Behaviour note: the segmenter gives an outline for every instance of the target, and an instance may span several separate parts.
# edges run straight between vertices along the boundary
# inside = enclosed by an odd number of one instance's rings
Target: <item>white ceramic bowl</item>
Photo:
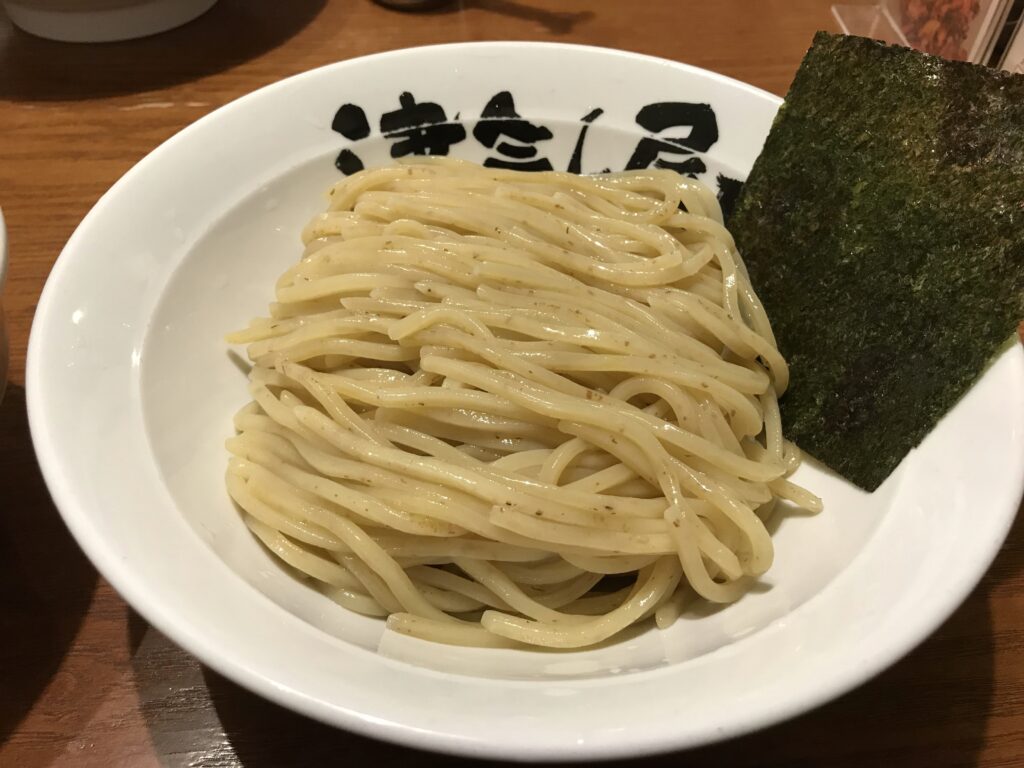
[[[553,132],[532,157],[566,169],[584,132],[581,171],[624,167],[644,138],[708,136],[707,109],[656,107],[658,115],[698,114],[701,128],[654,126],[647,105],[674,102],[710,105],[719,138],[697,155],[712,186],[720,174],[743,178],[760,149],[780,100],[752,87],[692,67],[621,52],[563,45],[489,42],[400,51],[332,65],[280,82],[228,105],[180,133],[139,163],[102,198],[68,243],[43,291],[32,333],[28,361],[28,396],[32,433],[47,483],[71,531],[104,576],[151,623],[213,668],[270,699],[329,723],[408,745],[478,756],[575,759],[632,755],[702,744],[768,725],[833,698],[893,663],[941,623],[977,583],[1005,536],[1020,499],[1024,446],[1024,352],[1010,349],[881,488],[869,495],[808,464],[797,479],[825,498],[824,514],[783,520],[776,534],[776,561],[764,590],[720,611],[688,617],[667,631],[647,630],[604,648],[566,653],[451,648],[383,634],[381,622],[347,612],[290,578],[247,532],[223,490],[224,440],[231,432],[231,413],[247,399],[243,375],[231,361],[221,336],[265,309],[275,276],[300,256],[299,228],[324,206],[323,189],[339,176],[336,157],[347,167],[385,162],[397,138],[381,136],[379,116],[416,101],[424,119],[447,119],[452,154],[480,161],[496,155],[472,135],[485,107],[511,118],[509,107]]]

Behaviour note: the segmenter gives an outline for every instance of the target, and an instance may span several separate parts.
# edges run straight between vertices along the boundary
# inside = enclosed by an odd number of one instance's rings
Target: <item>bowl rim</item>
[[[252,692],[309,717],[365,735],[423,749],[469,756],[529,760],[551,759],[574,760],[635,756],[691,747],[754,731],[801,714],[854,688],[881,672],[925,640],[969,595],[991,563],[1015,518],[1011,513],[1001,526],[990,528],[978,547],[985,554],[963,570],[960,581],[931,604],[931,610],[907,618],[898,637],[891,637],[858,664],[850,664],[824,680],[820,680],[767,711],[744,711],[734,724],[709,731],[703,739],[686,741],[665,728],[638,741],[624,740],[620,748],[589,744],[570,749],[556,746],[524,744],[516,755],[500,745],[489,750],[449,732],[424,731],[337,709],[328,714],[318,702],[235,660],[206,635],[171,610],[157,604],[147,590],[134,582],[131,566],[119,560],[91,525],[88,509],[64,478],[47,417],[46,395],[41,384],[45,376],[42,348],[47,334],[46,325],[56,310],[53,299],[57,286],[79,248],[87,223],[101,212],[120,189],[148,170],[153,160],[201,125],[329,69],[339,69],[428,51],[467,52],[505,47],[588,52],[639,60],[684,71],[780,104],[780,98],[761,89],[705,69],[657,57],[601,47],[561,43],[487,41],[424,46],[389,51],[328,64],[267,85],[230,102],[182,129],[141,159],[104,194],[77,227],[55,263],[39,301],[30,336],[26,370],[26,386],[31,434],[45,481],[63,519],[81,547],[116,591],[163,634],[211,667]],[[1010,491],[1018,500],[1024,491],[1024,475]],[[641,680],[647,673],[632,676]]]

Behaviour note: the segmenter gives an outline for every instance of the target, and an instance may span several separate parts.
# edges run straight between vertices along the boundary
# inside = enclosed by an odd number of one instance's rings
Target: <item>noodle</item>
[[[425,158],[412,163],[357,173],[333,186],[329,210],[305,227],[305,256],[279,278],[269,316],[228,337],[230,342],[249,345],[251,402],[235,416],[236,436],[228,440],[227,488],[250,528],[271,552],[345,608],[387,619],[390,630],[444,643],[499,647],[524,644],[574,649],[600,643],[649,616],[668,627],[695,596],[719,603],[737,600],[772,563],[772,544],[763,520],[780,498],[816,511],[821,500],[786,479],[799,464],[799,452],[783,438],[777,399],[788,383],[788,371],[711,191],[673,172],[652,170],[589,177],[496,170],[447,159]]]

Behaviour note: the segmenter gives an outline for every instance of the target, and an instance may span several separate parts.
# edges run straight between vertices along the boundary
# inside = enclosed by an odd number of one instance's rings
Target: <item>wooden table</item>
[[[0,203],[8,219],[12,260],[5,297],[13,358],[7,395],[0,408],[0,766],[284,766],[322,763],[440,765],[466,762],[386,745],[321,726],[268,703],[224,680],[151,629],[99,578],[66,531],[44,487],[31,449],[26,420],[23,365],[33,310],[50,267],[72,230],[102,192],[152,148],[184,126],[243,93],[314,66],[385,49],[462,40],[505,39],[561,40],[618,47],[685,61],[784,93],[814,30],[834,27],[827,0],[632,0],[467,0],[431,14],[402,14],[377,7],[368,0],[222,0],[209,14],[181,29],[143,41],[99,46],[70,46],[40,41],[13,29],[0,11]],[[646,766],[1024,766],[1024,525],[1019,521],[985,581],[937,634],[892,669],[848,696],[799,719],[731,743],[635,763]]]

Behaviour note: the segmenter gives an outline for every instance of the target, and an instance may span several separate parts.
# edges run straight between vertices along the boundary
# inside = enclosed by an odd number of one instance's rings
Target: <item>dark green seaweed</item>
[[[861,38],[818,33],[800,68],[763,149],[739,197],[730,226],[792,371],[792,384],[780,403],[785,431],[801,448],[861,487],[874,490],[965,393],[1024,318],[1024,77],[931,56]]]

